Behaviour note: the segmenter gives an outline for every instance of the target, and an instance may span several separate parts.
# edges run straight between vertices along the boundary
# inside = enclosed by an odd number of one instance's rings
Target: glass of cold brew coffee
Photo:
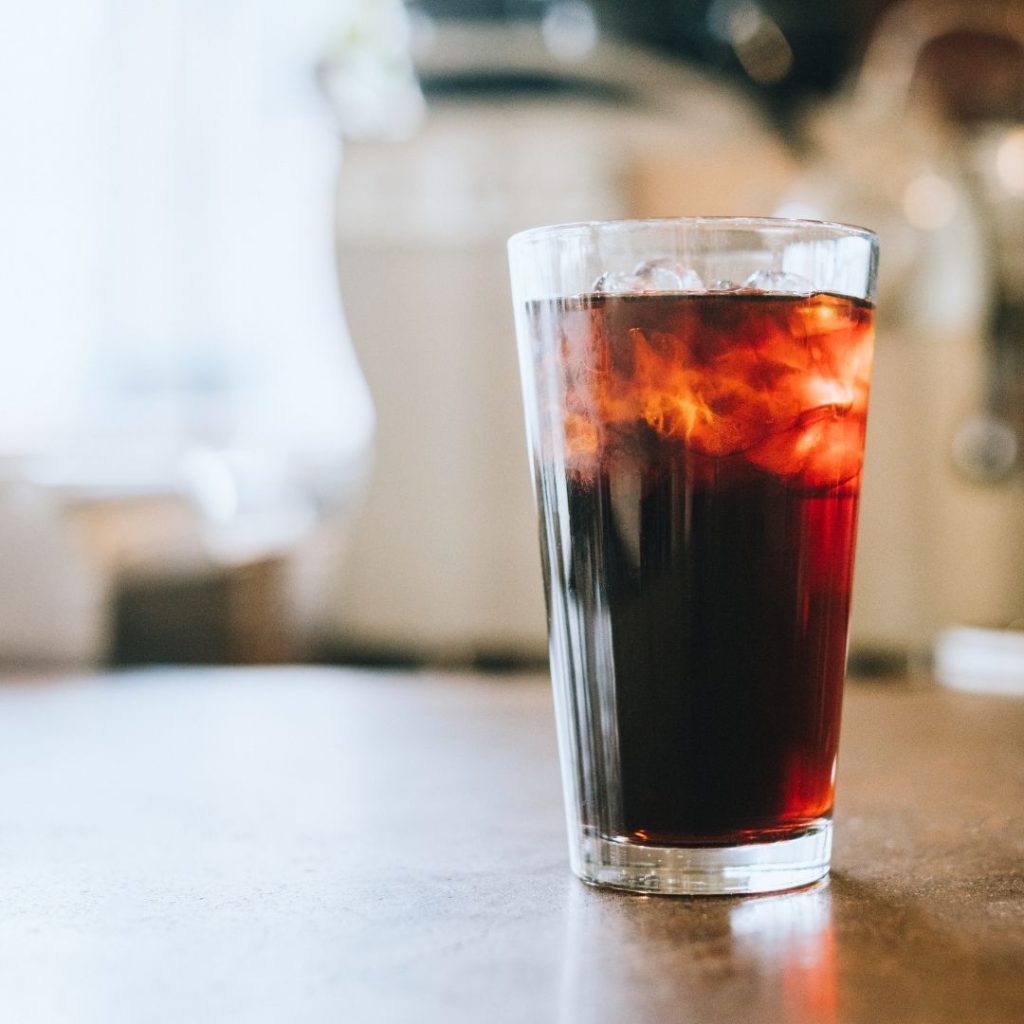
[[[828,873],[853,558],[872,352],[877,239],[869,230],[835,224],[749,217],[581,223],[540,228],[513,236],[509,246],[529,445],[533,462],[549,623],[550,653],[573,871],[589,883],[650,894],[765,893],[810,884]]]

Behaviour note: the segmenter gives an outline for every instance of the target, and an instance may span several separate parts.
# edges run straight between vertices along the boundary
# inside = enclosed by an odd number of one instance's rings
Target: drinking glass
[[[572,869],[588,883],[635,891],[677,894],[766,892],[811,884],[828,872],[851,583],[872,349],[878,239],[868,230],[836,224],[778,219],[697,218],[574,224],[533,229],[512,237],[509,250],[526,419],[538,503],[554,694]]]

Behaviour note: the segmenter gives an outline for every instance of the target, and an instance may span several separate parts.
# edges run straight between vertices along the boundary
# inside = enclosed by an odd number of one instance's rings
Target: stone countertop
[[[9,1021],[132,1024],[255,1022],[614,1024],[857,1022],[868,1024],[1009,1024],[1024,1018],[1024,700],[853,684],[846,701],[833,874],[829,882],[797,893],[762,897],[688,899],[607,894],[586,888],[568,874],[550,698],[544,680],[299,668],[221,670],[179,669],[0,686],[0,1005]]]

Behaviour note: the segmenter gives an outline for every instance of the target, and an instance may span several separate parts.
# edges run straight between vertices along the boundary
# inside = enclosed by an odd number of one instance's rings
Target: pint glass
[[[585,882],[635,891],[683,894],[764,892],[810,884],[828,872],[852,571],[872,351],[877,239],[871,232],[843,225],[774,219],[698,218],[577,224],[534,229],[512,237],[509,246],[527,430],[533,464],[549,625],[550,653],[572,868]]]

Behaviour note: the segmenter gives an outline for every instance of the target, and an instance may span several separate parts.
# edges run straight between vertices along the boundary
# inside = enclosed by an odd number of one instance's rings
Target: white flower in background
[[[401,0],[349,0],[343,6],[340,29],[320,69],[321,82],[335,109],[342,134],[350,138],[402,138],[412,134],[421,123],[425,105],[413,67],[409,18]]]

